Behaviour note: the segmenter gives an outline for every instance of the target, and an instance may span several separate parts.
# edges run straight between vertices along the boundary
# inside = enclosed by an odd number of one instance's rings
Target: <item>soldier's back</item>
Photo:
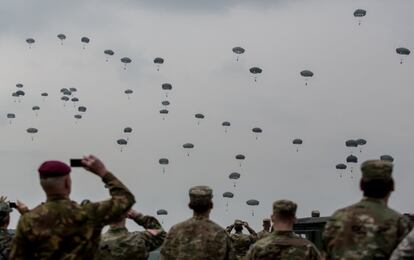
[[[10,251],[13,237],[14,233],[12,230],[10,230],[3,228],[5,229],[0,229],[0,260],[7,259],[9,258]]]
[[[240,233],[234,233],[229,237],[231,237],[234,249],[236,254],[239,258],[245,256],[250,247],[253,242],[250,236],[246,234]]]
[[[58,199],[49,201],[40,205],[22,216],[19,222],[18,231],[25,234],[25,238],[31,247],[24,250],[30,252],[32,257],[39,259],[94,259],[94,255],[97,248],[100,234],[102,227],[90,217],[91,213],[86,207],[90,206],[81,206],[76,203],[66,199]]]
[[[234,259],[230,238],[223,228],[207,218],[193,217],[172,227],[168,233],[164,244],[161,250],[161,259],[192,260],[192,259],[203,260],[217,260]]]
[[[249,251],[245,259],[254,260],[272,260],[276,259],[285,260],[315,260],[320,259],[320,253],[313,244],[309,241],[296,235],[291,231],[275,231],[266,237],[255,243]]]
[[[150,253],[147,249],[143,236],[143,232],[129,232],[125,227],[121,230],[115,230],[115,232],[108,232],[102,235],[100,243],[100,248],[99,253],[97,259],[102,260],[129,259],[140,260],[144,260],[148,259]]]
[[[387,207],[385,203],[380,200],[375,199],[365,198],[359,202],[346,208],[338,210],[327,223],[324,233],[324,249],[328,259],[388,259],[394,249],[409,231],[411,227],[409,221],[399,213]]]

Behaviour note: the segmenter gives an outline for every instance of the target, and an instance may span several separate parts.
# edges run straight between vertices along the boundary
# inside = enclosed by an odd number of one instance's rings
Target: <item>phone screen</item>
[[[83,159],[70,159],[70,166],[73,167],[83,167],[82,160]]]

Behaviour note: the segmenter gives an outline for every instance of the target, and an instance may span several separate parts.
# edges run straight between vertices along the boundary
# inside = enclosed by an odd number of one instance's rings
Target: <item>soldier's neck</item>
[[[209,219],[210,213],[210,211],[206,211],[208,212],[200,213],[193,212],[193,217],[196,218],[205,218]]]
[[[274,227],[273,225],[275,231],[292,231],[293,229],[293,225],[288,223],[274,223]]]

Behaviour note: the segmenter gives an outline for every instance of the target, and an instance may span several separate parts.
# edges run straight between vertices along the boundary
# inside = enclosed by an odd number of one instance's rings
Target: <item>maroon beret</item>
[[[62,162],[58,161],[47,161],[43,163],[42,163],[38,170],[40,178],[56,177],[68,175],[71,171],[71,168],[66,164]]]

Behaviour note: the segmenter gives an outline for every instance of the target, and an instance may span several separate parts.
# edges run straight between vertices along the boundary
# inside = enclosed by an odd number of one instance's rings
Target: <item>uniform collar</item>
[[[273,231],[274,236],[275,235],[288,236],[293,236],[294,234],[292,230],[287,230],[289,231],[285,230],[282,230],[284,231]]]
[[[64,200],[68,200],[69,202],[69,198],[67,196],[61,195],[48,195],[47,198],[47,202],[53,201]]]
[[[387,204],[384,199],[371,198],[367,197],[363,197],[361,201],[362,202],[370,202],[384,205],[388,205]]]
[[[118,227],[114,228],[110,227],[110,230],[109,228],[108,233],[117,234],[123,233],[127,233],[128,231],[129,230],[125,227]]]

